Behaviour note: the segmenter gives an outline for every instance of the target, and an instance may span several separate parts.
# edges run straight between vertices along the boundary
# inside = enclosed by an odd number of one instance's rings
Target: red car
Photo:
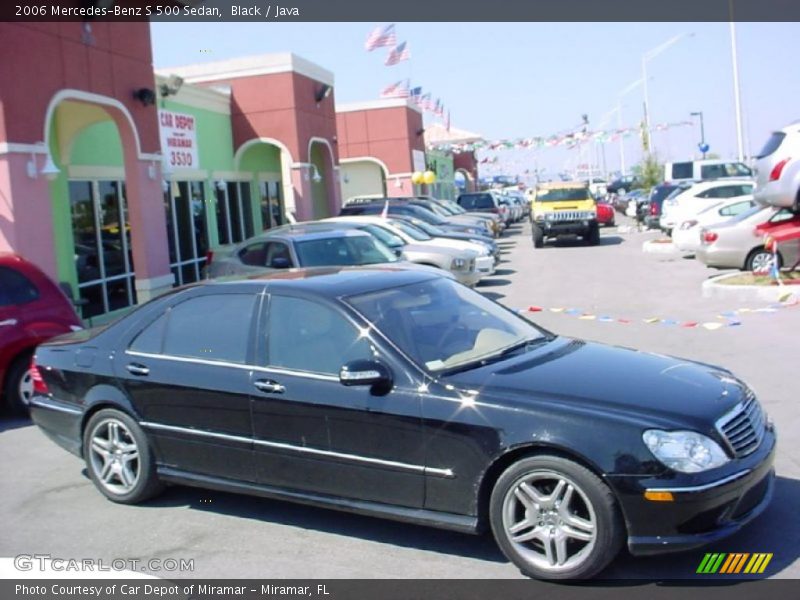
[[[786,267],[797,267],[800,263],[800,214],[795,214],[785,219],[785,214],[782,210],[771,219],[755,227],[755,235],[763,239],[768,235],[775,240],[782,265]]]
[[[81,329],[81,323],[70,301],[61,290],[38,268],[18,255],[0,252],[0,397],[13,412],[24,413],[33,391],[34,383],[29,371],[32,356],[36,346],[58,335]]]
[[[615,212],[612,205],[603,201],[596,202],[598,224],[611,227],[615,225]]]

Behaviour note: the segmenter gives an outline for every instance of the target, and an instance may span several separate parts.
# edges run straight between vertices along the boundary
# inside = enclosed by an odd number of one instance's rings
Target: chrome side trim
[[[451,478],[455,476],[452,469],[445,469],[429,467],[351,454],[342,453],[314,448],[298,446],[285,443],[254,439],[233,435],[150,422],[139,422],[142,427],[155,430],[167,431],[244,443],[252,443],[259,446],[322,456],[326,456],[354,462],[361,462],[413,472],[446,478]]]
[[[205,359],[139,352],[138,351],[126,350],[126,355],[194,364],[199,364],[211,366],[220,366],[267,373],[275,373],[321,380],[339,382],[338,377],[329,375],[306,371],[301,371],[271,367],[267,367],[222,361],[217,361]]]
[[[686,493],[699,492],[704,491],[725,485],[741,478],[745,476],[751,472],[751,469],[746,469],[729,476],[711,483],[696,486],[680,487],[647,488],[646,492],[665,492]]]
[[[45,397],[39,396],[33,396],[30,400],[30,404],[44,409],[48,409],[73,415],[81,415],[83,410],[71,407],[51,400]]]

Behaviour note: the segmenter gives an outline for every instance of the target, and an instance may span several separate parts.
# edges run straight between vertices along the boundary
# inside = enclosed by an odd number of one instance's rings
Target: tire
[[[533,244],[535,248],[543,248],[545,240],[544,233],[542,229],[534,224],[532,227]]]
[[[746,259],[744,267],[744,270],[751,272],[761,264],[772,259],[772,253],[768,251],[763,247],[759,247],[752,250]],[[778,253],[778,268],[782,267],[783,263],[782,258]]]
[[[600,241],[600,233],[598,224],[594,222],[589,231],[585,238],[589,246],[595,246],[599,245]]]
[[[7,409],[12,415],[23,416],[28,414],[28,407],[33,391],[33,384],[30,374],[30,365],[32,354],[31,352],[25,352],[16,358],[7,372],[3,391],[3,395]]]
[[[507,558],[525,575],[533,578],[554,580],[590,578],[602,571],[619,553],[625,538],[625,528],[613,493],[596,475],[584,467],[568,459],[547,455],[542,455],[523,459],[511,465],[497,480],[490,499],[490,523],[496,541]]]
[[[134,420],[124,412],[114,409],[102,409],[92,416],[84,428],[83,441],[83,454],[90,477],[100,492],[112,501],[123,504],[136,504],[154,497],[163,490],[163,484],[158,480],[154,458],[145,434]]]

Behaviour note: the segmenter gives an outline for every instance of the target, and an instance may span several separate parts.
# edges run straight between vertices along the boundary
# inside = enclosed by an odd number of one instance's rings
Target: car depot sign
[[[163,153],[164,167],[167,171],[179,168],[198,168],[199,164],[196,128],[196,118],[192,115],[163,110],[158,111],[161,147]]]

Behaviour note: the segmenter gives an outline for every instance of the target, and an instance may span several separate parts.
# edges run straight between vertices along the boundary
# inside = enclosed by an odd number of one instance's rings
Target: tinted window
[[[17,271],[13,269],[5,267],[0,267],[0,306],[9,305],[21,305],[38,299],[39,293],[34,284],[23,275]]]
[[[239,252],[239,257],[242,263],[246,265],[253,266],[264,267],[266,264],[266,255],[267,245],[264,241],[259,243],[251,244]]]
[[[490,209],[495,207],[494,200],[490,194],[467,194],[459,196],[458,200],[458,204],[467,210],[479,209]]]
[[[338,312],[333,308],[305,299],[277,296],[273,296],[270,302],[267,334],[268,362],[270,366],[335,375],[346,362],[361,358],[373,358],[375,353],[368,339],[360,335],[359,331]]]
[[[253,312],[256,296],[251,294],[217,294],[193,298],[175,306],[169,311],[163,348],[163,353],[168,355],[238,363],[245,362]]]
[[[667,178],[672,179],[692,179],[694,175],[693,174],[693,162],[683,162],[679,163],[672,163],[672,169],[671,175]]]
[[[167,320],[166,314],[164,314],[140,332],[130,345],[130,350],[150,354],[161,354],[163,337]]]
[[[787,134],[780,132],[773,132],[762,149],[756,157],[758,159],[766,157],[777,151]]]

